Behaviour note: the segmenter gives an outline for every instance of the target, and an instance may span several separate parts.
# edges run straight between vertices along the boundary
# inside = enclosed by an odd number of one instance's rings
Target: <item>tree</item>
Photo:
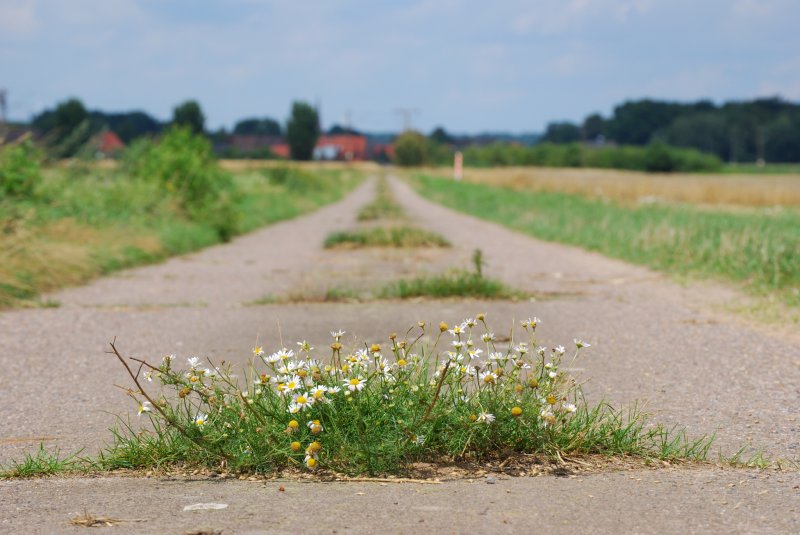
[[[312,106],[304,102],[294,102],[292,106],[291,114],[287,124],[286,132],[290,153],[292,159],[305,161],[311,159],[313,155],[313,151],[319,136],[319,120],[317,112]]]
[[[188,100],[174,108],[172,124],[178,126],[183,126],[187,127],[194,133],[198,134],[204,132],[204,127],[205,117],[198,102],[193,100]]]
[[[242,119],[234,125],[233,133],[237,135],[277,136],[281,136],[282,130],[280,123],[272,118],[266,117],[261,119],[253,118]]]
[[[441,144],[450,144],[453,142],[453,138],[447,132],[443,127],[439,126],[434,129],[429,136],[431,140]]]
[[[582,126],[583,136],[586,141],[595,141],[601,136],[606,136],[606,126],[605,121],[600,114],[594,113],[596,114],[589,115],[584,121]]]
[[[394,158],[396,163],[401,166],[417,166],[424,165],[427,161],[427,140],[422,134],[412,131],[406,131],[397,138],[394,143]]]
[[[328,131],[328,135],[353,135],[358,136],[362,135],[358,130],[348,127],[342,126],[338,124],[334,124]]]
[[[54,121],[53,125],[57,132],[58,137],[62,139],[67,136],[89,117],[89,115],[84,105],[79,99],[73,98],[58,104],[54,112]]]
[[[562,143],[569,143],[581,140],[581,135],[580,128],[575,124],[568,122],[554,122],[549,124],[548,124],[546,132],[542,139],[543,142]]]

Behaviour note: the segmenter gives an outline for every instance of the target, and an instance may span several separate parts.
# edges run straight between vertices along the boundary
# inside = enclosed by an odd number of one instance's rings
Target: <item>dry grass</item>
[[[231,172],[239,172],[266,169],[274,167],[297,167],[309,171],[322,169],[333,170],[343,170],[348,169],[374,173],[381,170],[381,166],[374,162],[342,162],[332,161],[328,162],[316,161],[302,162],[283,160],[235,159],[222,159],[218,161],[220,167],[225,170]]]
[[[800,206],[800,175],[743,175],[655,174],[616,170],[533,168],[492,168],[488,169],[468,169],[465,173],[465,181],[532,191],[544,191],[577,194],[594,198],[604,198],[629,203],[638,203],[658,201],[675,202],[717,206],[739,206],[758,207],[781,206]]]
[[[11,294],[17,293],[20,299],[32,299],[40,293],[85,282],[101,273],[104,267],[93,257],[101,250],[110,256],[124,256],[124,250],[136,249],[144,255],[158,256],[163,254],[163,247],[157,236],[143,234],[139,235],[112,228],[99,229],[80,224],[71,219],[62,219],[34,229],[22,228],[16,232],[0,236],[0,288],[12,289]],[[9,304],[0,294],[0,306]]]

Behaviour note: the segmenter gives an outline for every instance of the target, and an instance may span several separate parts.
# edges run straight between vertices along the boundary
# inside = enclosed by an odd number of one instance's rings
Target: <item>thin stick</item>
[[[451,362],[452,361],[448,361],[442,373],[442,377],[440,379],[437,385],[436,391],[431,403],[427,409],[422,419],[426,421],[438,399],[439,394],[443,383],[449,369]]]
[[[174,427],[183,435],[188,439],[203,449],[206,449],[202,441],[188,434],[185,429],[170,418],[156,401],[150,397],[139,382],[137,375],[135,374],[115,346],[116,338],[110,344],[114,354],[123,365],[137,387],[142,396],[146,398],[155,409],[159,412],[166,422]],[[223,451],[218,451],[219,455],[228,460],[228,456]],[[145,364],[142,360],[132,358],[132,360]],[[154,368],[148,364],[149,367]]]

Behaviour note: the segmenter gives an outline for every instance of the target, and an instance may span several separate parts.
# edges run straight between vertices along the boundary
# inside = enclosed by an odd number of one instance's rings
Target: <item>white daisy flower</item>
[[[495,373],[488,371],[480,374],[480,379],[483,383],[488,384],[495,384],[497,380],[498,376]]]
[[[147,412],[152,412],[152,404],[148,401],[144,401],[139,404],[138,411],[138,416],[141,416],[142,413]]]
[[[574,339],[575,344],[578,349],[586,347],[590,347],[592,346],[588,343],[580,339]]]
[[[366,380],[360,377],[356,378],[352,378],[344,381],[344,385],[350,392],[361,391],[364,387],[366,383]]]
[[[197,357],[191,357],[187,359],[189,365],[191,369],[195,369],[200,363],[200,359]]]
[[[481,412],[477,418],[476,422],[487,423],[485,424],[490,424],[495,421],[496,417],[491,413]]]
[[[496,340],[495,334],[491,332],[488,332],[483,334],[481,338],[483,342],[492,342]]]
[[[200,412],[198,412],[194,420],[195,426],[196,424],[199,428],[203,428],[206,424],[208,420],[208,415],[204,413]]]

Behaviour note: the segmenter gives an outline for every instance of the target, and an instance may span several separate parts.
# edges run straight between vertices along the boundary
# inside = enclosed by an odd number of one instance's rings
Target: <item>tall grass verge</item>
[[[677,273],[707,276],[741,283],[755,293],[772,293],[789,305],[800,306],[800,213],[792,210],[749,212],[717,212],[678,205],[657,204],[632,207],[563,193],[518,191],[479,184],[459,183],[420,174],[411,182],[424,196],[452,208],[523,231],[543,239],[572,244],[656,269]]]
[[[123,170],[100,169],[93,166],[79,164],[72,167],[45,169],[29,195],[0,197],[0,308],[36,304],[41,293],[83,283],[98,276],[131,266],[158,261],[173,255],[185,253],[220,242],[229,236],[220,234],[219,221],[188,212],[199,208],[186,208],[180,197],[169,192],[162,180],[136,179]],[[344,170],[319,170],[312,173],[314,185],[303,191],[297,184],[293,187],[271,183],[257,172],[242,173],[230,176],[230,208],[238,214],[235,227],[227,227],[235,233],[247,232],[267,224],[299,215],[340,198],[359,181],[360,175]]]

